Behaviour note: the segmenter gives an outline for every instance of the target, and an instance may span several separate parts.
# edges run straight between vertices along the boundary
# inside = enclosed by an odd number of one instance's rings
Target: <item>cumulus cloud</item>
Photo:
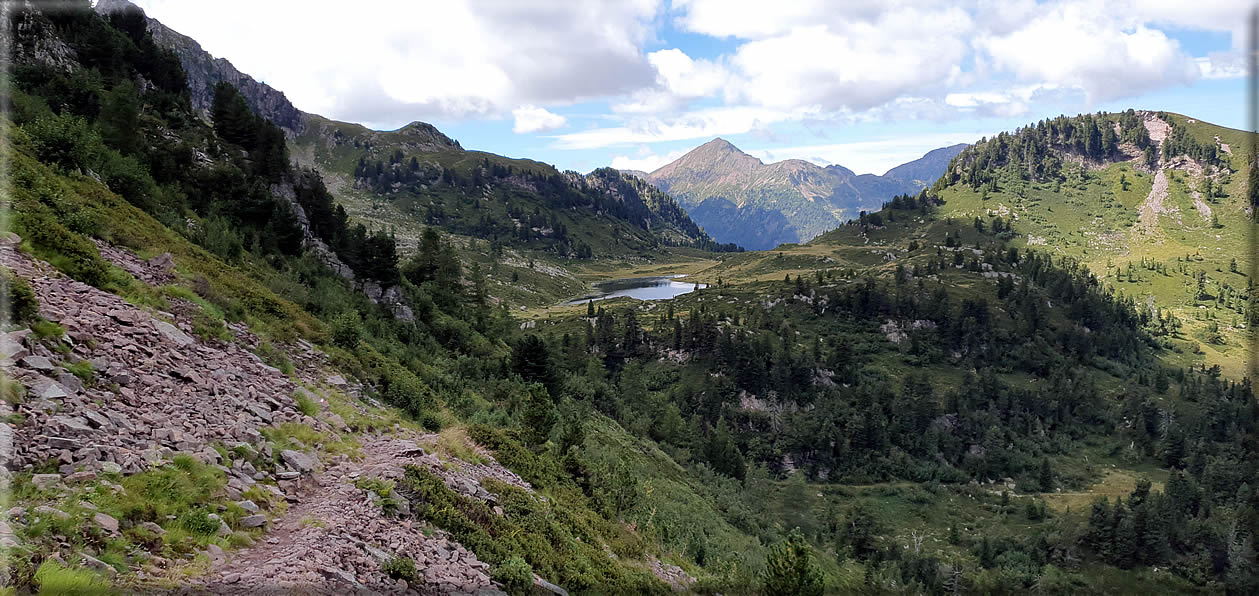
[[[611,163],[611,167],[623,170],[637,170],[649,173],[677,159],[686,153],[689,149],[683,149],[671,151],[663,155],[658,155],[644,146],[645,151],[640,150],[638,155],[633,157],[622,155],[615,156]]]
[[[715,136],[740,134],[775,123],[801,119],[812,112],[805,110],[788,111],[748,107],[722,107],[698,110],[667,118],[637,118],[629,121],[623,126],[597,128],[555,136],[555,147],[565,149],[588,149],[639,144],[644,143],[710,138]]]
[[[1247,76],[1247,69],[1243,54],[1235,52],[1219,52],[1210,54],[1209,56],[1196,59],[1202,77],[1206,79],[1222,79],[1241,78]]]
[[[659,114],[678,110],[693,100],[722,93],[731,76],[723,65],[709,60],[695,60],[680,49],[672,48],[649,53],[646,58],[656,71],[655,85],[635,92],[625,101],[615,103],[612,107],[614,112],[626,114]]]
[[[656,71],[642,50],[651,35],[661,0],[637,0],[573,3],[563,0],[520,2],[497,0],[452,0],[445,2],[400,2],[381,5],[312,0],[295,9],[290,3],[222,0],[213,6],[176,0],[136,0],[141,7],[167,25],[198,40],[208,52],[230,59],[238,68],[284,91],[299,108],[335,118],[390,128],[415,119],[498,117],[521,105],[553,105],[626,95],[655,83]]]
[[[542,108],[530,105],[526,105],[513,110],[514,121],[513,132],[523,134],[554,130],[566,125],[566,118]]]
[[[555,108],[594,100],[608,103],[603,127],[554,136],[557,148],[582,149],[748,133],[782,122],[1023,115],[1047,99],[1071,96],[1095,104],[1201,80],[1242,76],[1245,6],[1234,0],[967,0],[947,4],[932,0],[793,0],[670,0],[615,0],[568,1],[454,0],[438,3],[370,3],[354,5],[328,0],[309,0],[300,11],[286,3],[221,0],[213,9],[180,0],[135,0],[153,16],[200,41],[209,52],[231,59],[238,68],[284,91],[300,109],[385,129],[418,119],[513,118],[513,130],[523,134],[548,132],[566,124]],[[1232,48],[1205,56],[1189,54],[1170,33],[1173,29],[1229,33]],[[697,46],[673,47],[664,26],[712,38],[728,46],[718,55],[700,55]]]
[[[1239,47],[1246,8],[1226,0],[1204,0],[1201,5],[1170,0],[1095,2],[1083,0],[1061,0],[1038,4],[1033,0],[975,0],[951,6],[927,0],[832,2],[814,0],[786,3],[762,3],[751,0],[675,0],[676,25],[691,32],[740,41],[729,59],[730,78],[725,92],[750,105],[783,108],[815,107],[824,111],[878,111],[909,96],[928,97],[946,113],[965,111],[1014,116],[1030,109],[1028,98],[1018,96],[1017,88],[1031,86],[1074,91],[1089,103],[1132,97],[1153,90],[1192,83],[1200,77],[1235,77],[1237,53],[1207,60],[1191,56],[1159,26],[1231,32],[1234,49]]]
[[[1082,89],[1089,101],[1096,102],[1128,97],[1156,89],[1192,83],[1201,73],[1193,59],[1181,50],[1178,42],[1159,30],[1138,25],[1129,30],[1122,29],[1123,23],[1109,17],[1101,6],[1078,3],[1058,6],[1031,21],[1025,26],[1008,34],[983,36],[976,40],[976,45],[998,69],[1008,71],[1021,81],[1054,83]],[[1052,47],[1052,55],[1045,54]]]

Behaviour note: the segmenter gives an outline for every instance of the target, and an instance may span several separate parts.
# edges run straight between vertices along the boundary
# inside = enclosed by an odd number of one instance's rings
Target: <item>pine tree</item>
[[[772,595],[793,596],[822,596],[824,589],[823,574],[813,559],[811,549],[800,529],[796,527],[785,540],[772,548],[767,556],[766,567],[763,575],[764,593]]]
[[[1042,458],[1038,476],[1038,481],[1041,492],[1049,492],[1053,490],[1053,472],[1048,458]]]

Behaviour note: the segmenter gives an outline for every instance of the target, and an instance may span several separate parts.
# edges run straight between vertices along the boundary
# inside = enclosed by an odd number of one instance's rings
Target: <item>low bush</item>
[[[388,560],[382,565],[381,570],[391,578],[405,580],[409,582],[413,582],[419,578],[419,574],[416,568],[414,560],[408,557],[398,556]]]
[[[493,580],[501,584],[506,592],[513,596],[525,596],[532,593],[533,581],[533,573],[532,568],[521,556],[511,556],[495,567],[491,575]]]
[[[24,324],[32,321],[38,316],[39,302],[31,286],[23,279],[17,276],[6,268],[0,266],[0,282],[3,286],[7,294],[9,308],[7,322],[17,324]]]

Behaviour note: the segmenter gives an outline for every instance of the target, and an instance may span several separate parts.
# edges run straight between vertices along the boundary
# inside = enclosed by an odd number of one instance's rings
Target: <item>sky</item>
[[[1224,126],[1245,128],[1245,24],[1251,5],[1244,0],[843,0],[528,0],[356,1],[132,0],[164,24],[199,41],[205,50],[284,93],[301,110],[388,131],[417,120],[431,123],[470,149],[532,159],[583,172],[604,166],[652,171],[716,136],[767,162],[796,158],[878,174],[938,147],[969,141],[1061,114],[1135,108],[1173,111]]]

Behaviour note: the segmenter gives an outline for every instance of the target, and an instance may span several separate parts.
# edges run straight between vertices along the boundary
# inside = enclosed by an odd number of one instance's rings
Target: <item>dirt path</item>
[[[313,478],[306,491],[254,546],[227,554],[225,564],[221,558],[209,574],[199,579],[198,585],[184,593],[249,594],[259,593],[312,594],[364,594],[387,593],[426,594],[500,594],[488,576],[488,564],[478,561],[472,552],[415,521],[385,517],[379,504],[354,482],[361,478],[398,479],[405,465],[431,466],[438,462],[436,456],[426,454],[419,444],[433,435],[415,435],[405,438],[363,435],[361,462],[338,456]],[[408,557],[414,561],[419,578],[413,585],[389,577],[380,570],[381,563],[394,557]]]

